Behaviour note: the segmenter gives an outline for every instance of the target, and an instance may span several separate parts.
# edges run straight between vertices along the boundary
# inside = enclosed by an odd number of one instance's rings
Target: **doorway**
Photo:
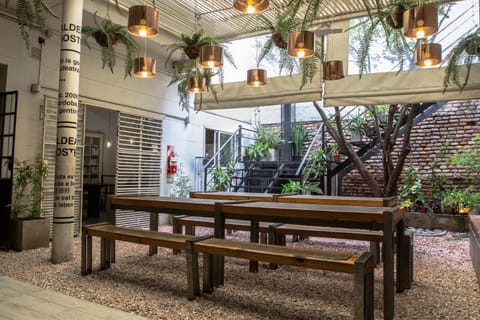
[[[205,158],[210,159],[211,157],[215,157],[213,163],[223,167],[227,166],[230,161],[234,159],[235,143],[233,138],[233,134],[221,131],[205,128]]]

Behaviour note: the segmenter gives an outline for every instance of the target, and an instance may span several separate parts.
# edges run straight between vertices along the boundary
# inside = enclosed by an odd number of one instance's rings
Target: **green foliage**
[[[91,49],[90,45],[88,42],[88,36],[94,38],[101,47],[102,63],[102,68],[108,67],[113,74],[113,69],[116,63],[116,58],[114,45],[119,42],[126,46],[127,58],[125,64],[124,78],[131,75],[131,73],[133,66],[134,57],[138,50],[138,46],[133,37],[124,26],[113,23],[108,15],[99,23],[95,13],[94,18],[95,26],[82,26],[82,34],[87,37],[82,39],[89,49]]]
[[[28,50],[30,46],[30,32],[33,26],[37,25],[42,35],[46,36],[47,30],[45,22],[45,13],[53,17],[58,18],[58,17],[51,9],[48,4],[46,0],[17,0],[16,7],[16,17],[17,23],[22,37]]]
[[[15,171],[13,187],[14,191],[14,195],[13,202],[11,206],[12,210],[12,217],[17,218],[32,219],[41,217],[43,213],[41,206],[43,198],[43,192],[44,188],[43,183],[48,173],[48,169],[47,165],[39,155],[32,164],[27,161],[19,161],[15,158]]]
[[[365,133],[365,120],[361,113],[357,115],[353,115],[346,121],[348,121],[346,126],[345,129],[352,133],[356,133],[363,134]]]
[[[436,201],[440,202],[444,194],[445,190],[445,186],[446,178],[445,174],[438,174],[437,171],[440,166],[440,161],[446,156],[451,140],[447,140],[442,143],[439,151],[435,154],[432,160],[428,165],[430,173],[430,176],[425,180],[432,190],[432,194],[431,198]]]
[[[303,172],[304,178],[304,182],[310,178],[314,178],[313,179],[322,177],[326,174],[329,167],[327,161],[327,156],[325,152],[322,148],[317,148],[312,152],[308,163]]]
[[[461,92],[465,87],[469,80],[471,70],[471,66],[480,55],[480,28],[477,28],[474,32],[466,37],[456,44],[449,54],[446,59],[449,61],[445,70],[445,74],[443,84],[444,93],[452,82],[459,87]],[[461,63],[466,66],[466,73],[462,83],[461,79],[459,72]]]
[[[224,170],[220,166],[216,166],[212,172],[212,180],[213,184],[211,188],[211,191],[228,191],[231,182],[231,178],[228,172]]]
[[[479,135],[472,138],[473,146],[470,148],[463,148],[460,153],[454,154],[450,160],[451,164],[461,166],[465,168],[467,173],[467,180],[474,184],[480,184],[480,135]]]
[[[274,129],[268,129],[264,126],[260,125],[258,125],[256,129],[257,139],[260,143],[267,145],[269,149],[272,148],[276,148],[280,145],[281,139],[280,133],[278,130]]]
[[[298,194],[302,192],[302,186],[300,181],[294,181],[289,179],[289,180],[286,184],[282,184],[282,189],[281,193],[283,194],[288,193],[296,193]]]
[[[182,164],[180,164],[179,169],[177,173],[174,178],[174,183],[173,181],[172,188],[173,194],[177,197],[184,198],[188,198],[191,190],[192,188],[190,178],[188,175],[186,175],[182,167]]]
[[[414,166],[410,166],[404,170],[404,175],[401,186],[399,188],[399,196],[405,207],[407,202],[411,205],[419,205],[424,203],[424,197],[422,189],[422,181],[419,175],[419,169]]]
[[[254,161],[258,161],[264,158],[269,154],[270,150],[269,146],[266,144],[256,141],[255,143],[249,146],[245,149],[245,155],[249,160]]]
[[[304,126],[300,123],[294,123],[293,127],[292,128],[292,152],[293,156],[301,156],[303,151],[303,143],[305,140],[308,134]]]

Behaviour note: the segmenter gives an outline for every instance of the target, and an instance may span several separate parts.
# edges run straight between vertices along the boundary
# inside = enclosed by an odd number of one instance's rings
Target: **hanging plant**
[[[459,87],[460,91],[462,91],[468,83],[470,75],[472,63],[480,57],[480,28],[477,28],[474,32],[466,37],[456,44],[447,57],[448,63],[445,72],[443,87],[445,92],[452,82]],[[467,71],[462,83],[459,72],[462,62],[466,67]]]
[[[134,39],[124,26],[113,23],[108,15],[99,23],[97,19],[96,12],[94,18],[95,26],[82,26],[82,34],[87,37],[82,39],[89,49],[91,49],[90,45],[88,42],[88,37],[94,38],[97,44],[101,46],[102,62],[102,68],[108,67],[113,74],[113,68],[116,63],[116,58],[114,46],[118,43],[125,45],[127,53],[127,59],[126,57],[124,78],[131,75],[134,58],[138,50],[138,46]]]
[[[45,0],[17,0],[16,7],[16,20],[22,37],[28,50],[30,47],[30,32],[32,28],[36,25],[42,35],[46,36],[47,30],[45,20],[45,14],[49,15],[53,17],[58,18],[58,17],[50,8]]]

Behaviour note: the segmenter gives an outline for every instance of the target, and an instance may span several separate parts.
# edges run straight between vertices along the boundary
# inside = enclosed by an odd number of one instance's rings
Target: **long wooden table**
[[[254,200],[258,201],[271,202],[275,201],[279,194],[263,193],[234,192],[211,191],[213,192],[190,192],[190,198],[212,199],[225,200]]]
[[[158,223],[158,213],[185,214],[196,216],[215,217],[215,237],[224,238],[225,234],[224,224],[226,218],[238,219],[251,221],[251,240],[258,242],[259,221],[325,226],[342,227],[359,229],[382,230],[384,238],[383,244],[384,266],[384,319],[393,319],[394,307],[394,233],[403,234],[404,230],[404,212],[399,206],[389,207],[382,207],[331,205],[270,202],[258,202],[254,200],[232,201],[232,199],[186,199],[150,196],[115,196],[111,198],[110,209],[125,209],[150,212],[150,228],[156,231]],[[400,286],[404,281],[400,280],[405,274],[401,269],[401,264],[397,264],[397,291],[402,292],[404,288]],[[407,253],[403,251],[403,237],[398,236],[397,243],[399,251],[397,261],[405,258]],[[109,222],[115,224],[115,214],[109,214]],[[150,248],[150,253],[155,254],[156,248]]]
[[[277,202],[271,203],[259,202],[237,203],[220,203],[216,204],[217,208],[215,218],[215,237],[224,238],[225,234],[224,224],[225,218],[250,220],[252,224],[251,229],[251,240],[258,243],[258,225],[260,221],[336,227],[377,230],[383,230],[384,280],[384,319],[393,319],[394,313],[394,290],[395,286],[394,275],[394,238],[395,231],[400,235],[404,234],[404,210],[398,206],[392,207],[374,207],[308,204],[300,203],[281,203]],[[397,262],[397,291],[402,293],[405,273],[402,269],[402,265]],[[407,253],[400,249],[404,247],[403,236],[397,236],[398,260],[405,259]]]

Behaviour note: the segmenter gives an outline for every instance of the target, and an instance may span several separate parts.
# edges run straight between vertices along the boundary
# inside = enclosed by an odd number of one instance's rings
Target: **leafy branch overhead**
[[[53,17],[58,18],[58,17],[47,4],[46,0],[18,0],[16,4],[16,18],[17,22],[22,38],[25,42],[27,49],[29,49],[30,45],[30,32],[33,27],[38,27],[42,35],[47,35],[47,30],[45,20],[45,13]]]
[[[113,23],[108,16],[99,23],[95,13],[94,18],[95,26],[82,26],[82,34],[86,36],[87,38],[82,39],[89,49],[91,49],[90,45],[88,42],[88,37],[94,38],[101,47],[102,61],[102,68],[108,67],[113,74],[113,69],[116,63],[115,46],[118,43],[125,45],[127,54],[124,77],[131,76],[131,72],[133,65],[134,58],[138,50],[138,46],[133,37],[124,26]]]

